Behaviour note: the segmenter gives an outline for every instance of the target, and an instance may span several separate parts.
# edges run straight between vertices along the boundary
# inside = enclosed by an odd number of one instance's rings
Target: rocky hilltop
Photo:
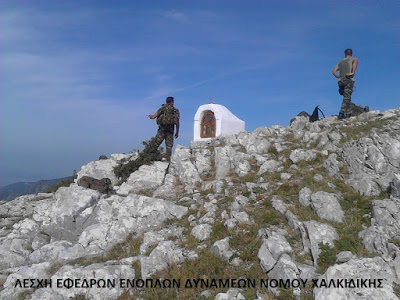
[[[115,175],[114,168],[137,159],[139,154],[113,154],[110,158],[92,162],[81,168],[75,183],[54,192],[21,196],[9,202],[0,202],[0,299],[301,299],[398,299],[400,278],[400,108],[383,112],[373,111],[340,121],[334,116],[310,124],[305,117],[298,117],[287,127],[275,126],[215,139],[209,142],[192,142],[190,147],[177,146],[170,163],[159,161],[142,166],[123,182]],[[83,176],[100,180],[107,177],[113,190],[106,194],[77,184]]]

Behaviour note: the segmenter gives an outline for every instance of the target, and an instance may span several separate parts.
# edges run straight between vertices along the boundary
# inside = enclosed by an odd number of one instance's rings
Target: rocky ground
[[[178,145],[170,163],[161,161],[141,167],[122,183],[112,170],[118,165],[137,159],[138,154],[115,154],[110,158],[92,162],[82,168],[77,177],[110,178],[114,193],[106,194],[74,184],[60,188],[54,193],[21,196],[9,202],[0,202],[0,299],[268,299],[398,299],[400,278],[400,108],[383,112],[373,111],[340,122],[334,116],[310,124],[305,117],[299,117],[288,127],[274,126],[204,142],[193,142],[188,149]]]

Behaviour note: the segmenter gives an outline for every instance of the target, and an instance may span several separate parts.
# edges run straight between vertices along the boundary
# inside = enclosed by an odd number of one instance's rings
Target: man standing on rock
[[[358,59],[352,56],[352,49],[349,48],[345,50],[345,58],[338,62],[331,73],[338,79],[339,93],[343,96],[343,101],[339,113],[339,119],[347,118],[353,115],[352,107],[356,105],[351,105],[351,96],[353,91],[354,83],[354,77],[358,64]],[[336,74],[339,69],[340,75]]]
[[[165,140],[166,148],[166,159],[170,160],[172,152],[174,132],[174,126],[176,129],[175,138],[178,138],[179,132],[179,121],[180,115],[178,109],[174,107],[174,97],[166,97],[166,103],[161,106],[155,114],[149,116],[150,119],[154,119],[157,118],[157,123],[159,126],[156,136],[152,138],[148,145],[148,152],[156,152],[161,143]]]

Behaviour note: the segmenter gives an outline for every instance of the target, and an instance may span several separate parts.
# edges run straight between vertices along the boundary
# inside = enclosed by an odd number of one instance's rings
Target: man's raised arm
[[[157,111],[156,113],[152,115],[148,115],[148,116],[150,119],[154,119],[158,117],[159,113]]]

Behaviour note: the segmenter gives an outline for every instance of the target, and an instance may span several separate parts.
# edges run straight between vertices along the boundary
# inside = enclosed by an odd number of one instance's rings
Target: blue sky
[[[351,47],[359,61],[353,102],[373,108],[383,110],[399,107],[400,49],[400,1],[121,1],[2,1],[0,5],[0,185],[21,181],[31,181],[72,175],[72,171],[104,154],[128,152],[155,134],[157,127],[154,120],[148,120],[147,115],[154,113],[167,96],[175,96],[175,104],[181,111],[181,133],[175,144],[188,145],[193,136],[193,118],[199,105],[209,103],[208,98],[213,97],[215,102],[226,106],[246,123],[246,130],[251,131],[261,126],[288,125],[290,119],[303,110],[310,112],[318,104],[327,115],[337,114],[341,103],[332,69],[343,56],[344,49]]]

